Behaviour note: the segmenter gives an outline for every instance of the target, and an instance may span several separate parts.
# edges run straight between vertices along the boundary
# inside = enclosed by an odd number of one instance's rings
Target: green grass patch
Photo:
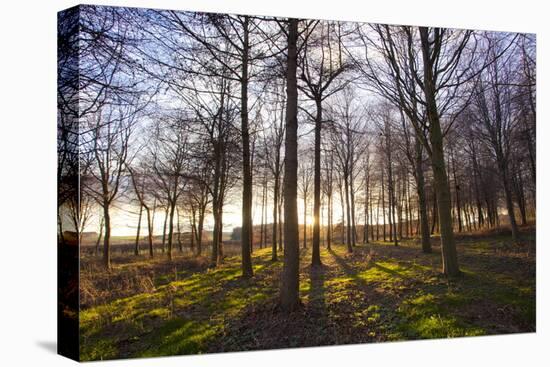
[[[133,357],[154,357],[170,355],[187,354],[198,354],[203,351],[207,342],[216,334],[218,326],[203,322],[199,322],[178,318],[177,319],[169,320],[147,337],[143,342],[145,349],[136,353]]]
[[[457,294],[452,294],[437,296],[433,294],[425,294],[420,291],[417,296],[408,299],[401,303],[397,310],[403,321],[399,324],[398,329],[402,334],[401,336],[406,339],[431,338],[447,338],[452,337],[486,335],[486,331],[482,328],[474,325],[470,325],[450,313],[449,306],[465,305],[466,300]]]
[[[158,286],[154,292],[141,294],[116,300],[103,305],[90,308],[81,312],[80,325],[84,346],[81,351],[83,360],[107,359],[119,356],[117,345],[121,344],[130,349],[130,355],[148,357],[175,354],[199,353],[204,347],[207,340],[215,335],[223,326],[224,318],[237,313],[249,304],[262,301],[273,295],[265,285],[241,278],[240,263],[233,258],[228,258],[226,263],[218,268],[196,273],[175,281]],[[254,256],[256,261],[253,267],[255,273],[260,273],[277,264],[268,261],[268,251],[257,251]],[[198,311],[202,318],[192,319],[180,315],[185,315],[190,308]],[[158,276],[155,283],[160,284],[174,277],[174,273]],[[143,337],[134,336],[142,333]]]

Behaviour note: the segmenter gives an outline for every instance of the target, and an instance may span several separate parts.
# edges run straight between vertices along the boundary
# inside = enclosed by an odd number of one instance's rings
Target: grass
[[[499,233],[482,236],[463,236],[456,242],[464,277],[451,281],[439,275],[440,257],[435,241],[433,254],[421,254],[417,241],[403,241],[398,247],[382,242],[356,246],[353,254],[348,254],[344,245],[335,245],[332,250],[321,249],[323,265],[320,269],[309,267],[310,250],[301,251],[300,295],[304,307],[288,316],[276,307],[282,261],[271,262],[270,249],[255,250],[253,256],[255,276],[251,279],[241,278],[239,257],[229,257],[219,268],[207,269],[205,260],[177,257],[170,263],[165,259],[124,258],[116,259],[113,273],[104,274],[88,259],[84,259],[86,294],[97,295],[84,305],[80,316],[81,338],[81,359],[87,360],[203,353],[212,352],[386,341],[471,336],[534,331],[536,322],[535,311],[535,261],[534,232],[524,233],[525,245],[517,247],[512,245],[508,236]],[[117,292],[108,292],[111,286]]]
[[[105,304],[83,310],[80,317],[81,335],[81,356],[83,360],[107,359],[117,355],[123,355],[128,357],[159,356],[170,354],[181,354],[200,353],[204,348],[208,340],[219,331],[225,318],[234,315],[250,303],[264,300],[271,295],[264,290],[261,283],[240,278],[240,269],[237,258],[232,258],[219,268],[195,273],[180,280],[167,281],[171,276],[174,280],[182,274],[160,275],[155,284],[161,284],[152,292],[114,300]],[[255,261],[254,270],[258,277],[269,268],[279,266],[269,262],[270,255],[264,250],[254,256]]]

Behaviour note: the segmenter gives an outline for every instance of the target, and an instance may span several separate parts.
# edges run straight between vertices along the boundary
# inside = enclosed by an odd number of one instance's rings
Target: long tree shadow
[[[382,271],[390,275],[398,277],[402,279],[407,279],[408,277],[398,271],[379,264],[380,263],[372,262],[372,267],[373,267]]]
[[[192,276],[158,287],[155,293],[126,298],[111,305],[112,319],[117,318],[116,322],[108,321],[107,328],[90,325],[86,334],[90,345],[84,354],[86,360],[96,348],[92,345],[105,339],[110,327],[122,331],[110,341],[112,353],[100,356],[107,358],[118,356],[152,356],[170,354],[184,354],[200,352],[222,327],[227,317],[232,317],[248,304],[271,297],[275,290],[270,287],[266,288],[265,279],[272,277],[278,265],[263,257],[256,259],[254,278],[241,278],[239,267],[233,265],[229,262],[222,267],[213,271],[197,273]],[[137,338],[129,338],[130,334],[137,335]]]
[[[309,269],[310,280],[309,299],[309,305],[312,311],[317,315],[321,316],[326,317],[327,312],[326,307],[326,297],[325,278],[325,274],[326,270],[325,266],[314,267],[310,266]]]
[[[357,270],[348,264],[349,263],[331,249],[328,251],[334,259],[338,265],[344,272],[348,277],[353,279],[359,287],[365,288],[368,286],[367,282],[359,276]]]

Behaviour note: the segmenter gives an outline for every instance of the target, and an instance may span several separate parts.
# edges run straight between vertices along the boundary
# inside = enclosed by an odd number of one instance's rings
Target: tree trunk
[[[307,217],[307,194],[308,193],[304,192],[304,196],[303,201],[304,205],[303,220],[303,248],[306,249],[307,247],[307,241],[306,243],[307,237],[307,227],[306,223]]]
[[[222,263],[224,257],[223,236],[223,206],[220,206],[219,214],[218,235],[217,242],[218,240],[218,252],[217,263],[220,264]]]
[[[339,192],[341,207],[342,219],[341,236],[341,240],[342,244],[344,244],[346,240],[345,228],[346,220],[345,218],[346,214],[345,200],[344,195],[343,178],[341,178],[340,181],[339,188]]]
[[[284,222],[282,226],[281,224],[282,212],[284,200],[281,197],[278,206],[278,214],[279,222],[278,226],[279,236],[279,251],[283,251],[284,250],[283,241],[284,243],[283,228]]]
[[[66,241],[63,232],[63,226],[62,219],[59,213],[59,207],[58,209],[57,220],[58,224],[59,238],[59,240],[62,246],[66,246]],[[96,256],[98,253],[98,249],[100,238],[99,236],[98,240],[98,244],[96,246],[96,252],[95,250]],[[103,226],[103,224],[99,225],[102,226]]]
[[[333,238],[333,208],[332,193],[328,198],[328,215],[327,242],[327,247],[330,251]]]
[[[103,261],[104,265],[106,269],[110,270],[111,266],[110,259],[110,246],[111,226],[110,219],[109,206],[108,202],[103,202],[104,216],[104,223],[105,231],[104,238]]]
[[[456,169],[456,165],[455,160],[454,153],[452,153],[451,160],[452,160],[452,164],[453,178],[455,189],[455,200],[457,216],[458,227],[458,231],[459,233],[463,231],[462,224],[461,208],[460,193],[460,185],[457,178]]]
[[[272,256],[271,261],[278,261],[277,248],[277,244],[278,236],[277,236],[278,206],[279,196],[278,198],[279,190],[279,178],[277,173],[274,179],[274,187],[273,210],[273,214],[272,237]],[[277,168],[279,163],[277,159],[276,164]]]
[[[219,208],[214,203],[213,207],[214,221],[212,240],[211,262],[212,266],[217,266],[219,259],[219,242],[220,234],[219,236],[220,228]]]
[[[263,216],[263,223],[262,227],[264,235],[263,236],[262,248],[268,247],[267,246],[268,235],[267,220],[268,212],[267,208],[268,202],[268,185],[267,178],[264,184],[264,191],[263,210],[262,208]]]
[[[190,227],[191,231],[190,236],[190,248],[192,253],[194,254],[195,252],[195,243],[197,236],[196,229],[196,210],[192,204],[190,219]]]
[[[369,212],[369,183],[368,176],[366,176],[365,183],[365,192],[364,213],[364,218],[363,239],[363,244],[367,244],[369,242],[368,237],[369,232],[368,234],[369,216],[368,218]]]
[[[95,251],[95,252],[96,257],[99,253],[99,248],[102,236],[103,236],[104,224],[104,217],[102,217],[100,221],[100,227],[99,225],[100,231],[96,242]]]
[[[314,205],[313,222],[312,257],[312,266],[321,266],[320,249],[320,218],[321,184],[321,143],[322,135],[321,137],[322,123],[322,103],[320,98],[316,100],[317,112],[315,122],[314,162]]]
[[[356,246],[357,238],[357,234],[355,216],[355,194],[353,174],[353,165],[351,165],[350,172],[349,185],[350,203],[351,237],[351,243],[352,247]]]
[[[431,234],[433,234],[437,231],[439,231],[438,219],[439,217],[438,212],[437,199],[437,195],[435,189],[435,185],[433,181],[432,184],[433,198],[432,219]]]
[[[507,165],[502,157],[497,157],[499,169],[504,188],[505,194],[506,205],[512,233],[512,238],[515,244],[519,239],[519,233],[515,217],[514,208],[511,189],[510,186],[509,174]]]
[[[353,251],[351,235],[351,213],[350,202],[348,176],[348,172],[344,173],[344,189],[346,208],[346,220],[347,224],[346,229],[346,241],[347,249],[348,253],[352,253]]]
[[[521,170],[521,167],[517,167],[516,172],[513,177],[514,177],[516,196],[521,217],[522,225],[527,225],[526,204],[523,177]]]
[[[173,221],[175,212],[175,198],[172,198],[170,204],[169,220],[168,227],[168,247],[167,251],[169,260],[172,260],[172,253],[173,235],[174,225]]]
[[[149,256],[152,258],[154,256],[153,245],[153,224],[151,216],[151,212],[150,208],[146,207],[145,206],[146,211],[148,231],[148,238]]]
[[[409,177],[407,177],[406,188],[406,209],[407,231],[407,235],[409,239],[413,236],[412,225],[413,221],[412,212],[412,207],[410,189],[410,181]]]
[[[436,87],[434,84],[434,80],[431,57],[429,36],[427,27],[419,27],[422,46],[422,53],[424,68],[424,92],[426,103],[426,110],[428,119],[430,123],[429,135],[432,152],[431,156],[434,182],[438,205],[439,223],[440,226],[443,273],[450,277],[457,276],[460,274],[452,225],[451,206],[451,200],[450,191],[447,179],[443,146],[443,139],[436,101]]]
[[[397,236],[396,219],[395,214],[396,208],[393,177],[391,158],[389,155],[388,166],[388,195],[389,213],[388,213],[390,236],[390,242],[394,241],[393,242],[396,247],[398,244]]]
[[[245,16],[243,24],[243,44],[242,55],[241,98],[241,132],[242,138],[243,170],[242,227],[241,239],[242,273],[243,277],[248,278],[253,276],[253,271],[251,258],[252,228],[252,180],[250,154],[250,141],[248,117],[248,74],[249,52],[249,17]]]
[[[164,222],[163,226],[162,245],[162,250],[163,254],[165,252],[166,236],[166,229],[168,220],[169,208],[170,207],[166,207],[165,212]]]
[[[200,208],[199,213],[198,223],[197,232],[197,256],[201,256],[202,254],[202,246],[203,234],[204,220],[206,208],[204,206]]]
[[[385,201],[385,197],[384,180],[384,176],[382,171],[381,182],[381,194],[382,206],[383,226],[383,241],[386,242],[386,220]]]
[[[449,276],[456,276],[460,274],[457,257],[452,224],[451,207],[451,200],[449,187],[445,170],[445,163],[443,155],[443,148],[441,135],[436,133],[431,137],[432,143],[432,165],[437,202],[439,227],[440,231],[443,268],[443,273]]]
[[[183,245],[181,239],[181,235],[180,216],[179,209],[180,208],[176,207],[177,229],[178,235],[177,233],[177,238],[178,248],[181,253],[183,252]]]
[[[484,226],[484,218],[482,205],[479,186],[480,186],[481,179],[477,161],[475,146],[472,144],[472,161],[474,172],[474,186],[475,198],[477,210],[477,228],[479,229]]]
[[[284,178],[284,237],[285,245],[280,300],[280,305],[285,312],[292,312],[300,306],[299,293],[299,243],[297,197],[297,169],[298,165],[297,148],[297,132],[298,128],[297,117],[297,82],[296,78],[297,58],[298,19],[288,19],[288,26],[287,73],[286,77],[287,93],[286,122]]]
[[[375,225],[373,219],[373,207],[372,202],[373,204],[372,195],[372,190],[369,190],[369,215],[370,229],[370,233],[371,239],[374,243],[374,232],[373,225]]]
[[[379,225],[380,218],[380,214],[379,216],[380,210],[380,202],[381,196],[379,192],[377,203],[376,212],[376,217],[377,221],[376,226],[376,241],[379,241],[380,223]],[[384,191],[382,190],[381,190],[382,192]]]
[[[135,242],[134,255],[137,256],[139,255],[139,242],[141,226],[142,215],[143,209],[143,205],[140,205],[140,209],[138,219],[137,231],[136,236]]]
[[[265,198],[266,194],[265,190],[266,186],[266,182],[264,179],[264,183],[262,189],[261,210],[260,234],[260,243],[259,245],[260,249],[262,248],[264,243],[265,237],[264,224],[265,226]],[[253,246],[251,246],[251,254],[253,251]]]
[[[420,140],[417,137],[415,143],[416,168],[415,166],[416,171],[417,191],[420,215],[420,226],[422,249],[423,253],[430,253],[432,252],[430,240],[430,236],[428,218],[426,198],[422,153],[422,148]]]

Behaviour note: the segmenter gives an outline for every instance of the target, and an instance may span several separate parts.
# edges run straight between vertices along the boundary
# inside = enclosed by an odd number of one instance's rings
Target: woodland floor
[[[81,263],[81,359],[86,360],[172,355],[389,341],[486,335],[535,331],[535,232],[533,228],[522,231],[522,245],[512,245],[510,235],[499,233],[457,236],[457,248],[463,276],[450,282],[439,274],[441,258],[438,240],[433,238],[433,254],[421,254],[418,241],[403,241],[397,248],[393,244],[379,242],[357,246],[352,254],[348,254],[344,245],[334,245],[332,251],[322,250],[323,267],[315,270],[310,267],[310,249],[301,250],[300,292],[303,308],[289,315],[283,314],[276,306],[282,261],[271,262],[270,248],[255,250],[253,255],[254,279],[240,278],[240,257],[226,258],[224,264],[216,269],[208,269],[206,259],[178,257],[171,263],[158,257],[151,261],[146,257],[117,257],[113,258],[114,270],[109,274],[102,270],[95,260],[83,259]]]

